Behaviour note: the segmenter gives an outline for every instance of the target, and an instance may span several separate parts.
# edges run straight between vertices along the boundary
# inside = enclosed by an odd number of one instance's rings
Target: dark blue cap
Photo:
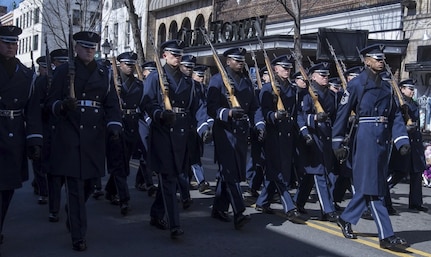
[[[156,63],[153,61],[148,61],[144,63],[140,66],[145,70],[149,70],[151,71],[156,70]]]
[[[203,65],[198,65],[194,67],[193,72],[194,73],[198,76],[200,77],[204,77],[205,73],[206,69],[207,71],[207,66]]]
[[[328,81],[328,83],[331,87],[332,86],[336,88],[340,88],[341,86],[341,79],[338,77],[332,77],[334,78],[330,78]]]
[[[375,44],[370,46],[369,46],[361,50],[360,53],[364,58],[366,57],[370,57],[375,59],[378,60],[383,60],[385,59],[385,55],[383,52],[385,45],[379,44]]]
[[[180,63],[185,66],[188,67],[194,68],[193,67],[195,66],[196,62],[196,57],[192,55],[183,55]]]
[[[259,72],[260,76],[263,76],[264,74],[268,74],[268,71],[265,65],[264,68],[263,66],[260,70],[259,68]]]
[[[38,65],[43,67],[46,68],[47,66],[46,56],[40,56],[40,57],[36,59],[36,62]]]
[[[247,52],[245,48],[237,47],[233,48],[231,48],[225,51],[223,54],[226,57],[228,57],[240,62],[244,62],[245,60],[245,56],[246,52]]]
[[[22,33],[22,29],[16,26],[8,25],[6,26],[0,26],[0,40],[6,43],[17,43],[18,41],[18,36]]]
[[[137,54],[131,51],[130,52],[126,52],[122,53],[121,54],[117,56],[117,61],[127,63],[125,64],[135,65],[136,62],[138,57]]]
[[[415,79],[407,79],[402,81],[397,85],[400,87],[408,87],[412,89],[416,88],[415,87],[416,81]]]
[[[292,55],[282,55],[278,57],[271,61],[271,64],[275,66],[275,65],[279,65],[283,67],[284,68],[288,69],[292,69],[293,67],[293,62],[294,62],[291,56]]]
[[[89,31],[82,31],[78,32],[73,35],[73,39],[84,48],[90,48],[95,49],[100,42],[101,38],[100,35],[95,32]]]
[[[343,74],[345,77],[350,76],[357,76],[364,70],[364,66],[355,66],[353,67],[352,67],[346,70]]]
[[[184,42],[180,40],[169,40],[161,44],[161,46],[162,52],[167,51],[171,52],[174,55],[183,55]]]
[[[304,80],[304,79],[300,71],[297,72],[291,75],[291,79],[300,79]]]
[[[68,60],[68,50],[66,49],[58,49],[51,51],[50,56],[52,60],[55,60],[61,62],[67,62]]]
[[[329,75],[330,64],[326,62],[322,62],[314,65],[309,68],[309,74],[318,73],[322,75]]]

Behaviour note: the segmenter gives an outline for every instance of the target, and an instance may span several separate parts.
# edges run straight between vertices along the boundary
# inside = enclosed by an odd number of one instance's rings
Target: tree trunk
[[[133,1],[134,0],[124,0],[124,2],[127,8],[129,16],[129,20],[131,25],[133,37],[135,45],[136,52],[138,56],[138,64],[141,65],[144,63],[145,58],[143,49],[143,45],[141,39],[141,35],[138,23],[138,16],[135,12],[135,7]]]

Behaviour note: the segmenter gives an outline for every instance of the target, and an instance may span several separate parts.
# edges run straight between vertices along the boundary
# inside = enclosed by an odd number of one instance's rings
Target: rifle
[[[320,103],[318,99],[318,97],[313,90],[312,90],[310,81],[306,71],[305,70],[296,54],[290,49],[289,49],[293,58],[294,58],[299,68],[301,74],[305,81],[308,81],[308,90],[311,97],[317,113],[324,112],[324,110]]]
[[[329,47],[329,49],[334,60],[336,67],[337,72],[341,81],[341,84],[344,90],[346,90],[347,86],[347,82],[345,77],[344,74],[345,70],[341,67],[340,61],[338,60],[337,56],[333,47],[330,43],[326,37],[326,41]]]
[[[47,93],[48,93],[51,87],[52,80],[53,76],[53,72],[52,70],[50,54],[47,40],[47,36],[45,33],[44,39],[46,48],[45,51],[47,67]]]
[[[114,86],[118,97],[119,101],[120,110],[122,110],[122,105],[120,93],[121,91],[121,87],[118,83],[118,78],[119,80],[117,67],[116,63],[116,59],[115,56],[112,56],[111,59],[111,64],[113,79]]]
[[[73,39],[73,25],[71,21],[71,17],[70,8],[69,4],[67,4],[67,9],[69,13],[68,16],[69,33],[68,46],[68,74],[70,83],[69,90],[69,95],[71,98],[75,98],[75,88],[74,84],[75,76],[75,65],[74,60]]]
[[[258,89],[261,89],[262,87],[262,81],[260,75],[259,69],[256,58],[255,53],[253,50],[250,50],[251,52],[252,59],[254,62],[254,64],[256,72],[256,82],[258,86]],[[250,49],[251,49],[251,45],[250,44]]]
[[[227,97],[230,108],[241,108],[239,102],[234,94],[234,84],[232,80],[229,77],[219,57],[206,32],[205,28],[201,27],[199,28],[207,44],[210,45],[212,52],[213,58],[216,63],[218,69],[223,81],[223,83],[227,91]]]
[[[309,56],[307,56],[308,62],[309,60],[310,66],[312,66],[316,64],[311,60]]]
[[[153,46],[154,52],[154,59],[158,73],[159,81],[159,83],[161,91],[162,99],[165,111],[166,110],[172,110],[172,106],[169,97],[169,84],[167,80],[166,75],[161,64],[159,57],[159,50],[155,42],[151,33],[149,35],[150,42]]]
[[[413,124],[412,120],[409,114],[408,113],[408,107],[406,103],[404,101],[403,96],[397,83],[388,64],[387,64],[385,60],[384,63],[386,70],[390,76],[390,83],[399,101],[399,105],[402,111],[404,119],[405,122],[408,126]]]
[[[257,32],[257,39],[258,39],[261,50],[263,51],[266,68],[267,68],[270,79],[271,86],[274,93],[277,97],[277,110],[280,111],[285,111],[285,108],[280,96],[279,91],[276,84],[275,76],[273,71],[272,66],[262,41],[259,35],[261,34],[261,30],[258,23],[256,22],[255,21],[254,25]]]

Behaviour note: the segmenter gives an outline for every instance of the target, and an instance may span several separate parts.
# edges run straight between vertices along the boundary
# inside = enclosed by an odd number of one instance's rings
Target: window
[[[40,35],[34,35],[33,38],[33,50],[38,50],[39,36]]]
[[[96,24],[99,24],[100,18],[100,13],[96,12],[90,12],[90,27],[96,27]]]
[[[128,46],[130,49],[130,32],[131,30],[130,25],[130,21],[126,21],[125,39],[125,45],[126,49]]]
[[[40,9],[38,8],[37,7],[34,11],[34,24],[38,24],[40,21]]]
[[[81,15],[79,10],[73,10],[73,22],[72,20],[73,25],[77,25],[75,26],[81,25]]]

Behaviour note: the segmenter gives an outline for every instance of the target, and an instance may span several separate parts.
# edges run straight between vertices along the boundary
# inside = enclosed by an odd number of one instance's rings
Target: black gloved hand
[[[120,131],[116,130],[113,130],[109,132],[109,140],[112,141],[116,141],[120,139]]]
[[[37,145],[31,145],[27,147],[27,154],[28,158],[32,160],[36,160],[40,159],[41,155],[41,146]]]
[[[287,117],[287,112],[284,110],[277,110],[275,113],[275,119],[280,120],[281,120]]]
[[[207,144],[211,142],[212,140],[212,133],[211,129],[208,129],[204,131],[202,135],[202,139],[204,144]]]
[[[257,136],[258,142],[263,142],[265,138],[266,133],[265,129],[257,129]]]
[[[350,115],[348,121],[349,125],[350,124],[354,123],[356,119],[356,115]]]
[[[230,113],[232,118],[235,119],[240,119],[245,115],[245,111],[241,108],[237,107],[230,109]]]
[[[403,156],[409,154],[411,150],[411,148],[409,144],[405,144],[401,146],[399,150],[400,154]]]
[[[341,147],[339,148],[334,150],[334,154],[338,161],[339,161],[343,160],[347,158],[347,153],[348,155],[347,149],[345,147]]]
[[[170,125],[174,124],[174,123],[176,119],[176,115],[173,111],[169,110],[163,110],[161,114],[161,121],[166,125]]]
[[[316,119],[319,122],[325,122],[328,118],[328,114],[324,112],[319,112],[318,114],[317,112]]]
[[[308,134],[304,136],[305,141],[306,145],[310,146],[311,145],[314,143],[314,139],[313,139],[312,135]]]
[[[75,110],[77,106],[77,98],[67,97],[62,101],[61,106],[61,110],[65,112],[73,110]]]
[[[416,130],[416,125],[406,125],[407,132],[410,133]]]

